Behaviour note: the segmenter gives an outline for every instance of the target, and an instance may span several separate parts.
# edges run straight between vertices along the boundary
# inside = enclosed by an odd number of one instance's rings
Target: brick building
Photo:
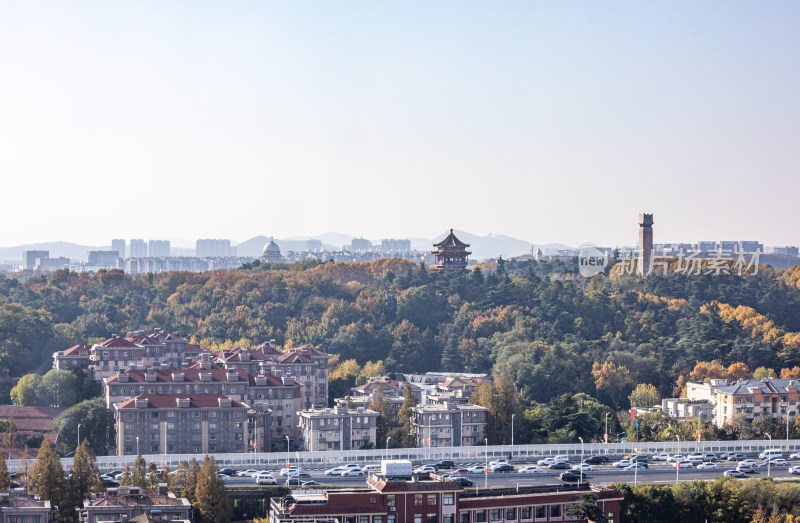
[[[251,420],[262,427],[270,426],[269,412],[253,413],[249,406],[220,394],[142,394],[114,405],[118,455],[145,454],[238,453],[247,451],[247,437]],[[265,440],[256,442],[260,448],[269,448],[268,433],[262,433]]]
[[[87,345],[76,345],[63,351],[58,351],[53,354],[53,368],[63,370],[81,369],[87,372],[91,363],[90,357],[91,351],[91,347]]]
[[[610,523],[619,522],[619,504],[622,497],[616,490],[590,487],[586,484],[578,487],[567,487],[563,485],[550,485],[531,487],[485,489],[478,492],[464,490],[457,482],[442,480],[387,481],[373,474],[367,480],[367,488],[325,491],[321,494],[301,494],[271,499],[270,521],[274,523],[287,523],[301,521],[324,521],[340,523],[460,523],[507,522],[543,522],[548,521],[573,522],[586,521],[565,515],[569,506],[579,501],[582,494],[591,493]]]

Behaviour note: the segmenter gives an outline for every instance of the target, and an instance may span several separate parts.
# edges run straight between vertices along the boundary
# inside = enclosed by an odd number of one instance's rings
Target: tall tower
[[[649,214],[639,213],[639,226],[638,259],[637,272],[641,275],[649,275],[652,271],[653,235],[653,215]]]

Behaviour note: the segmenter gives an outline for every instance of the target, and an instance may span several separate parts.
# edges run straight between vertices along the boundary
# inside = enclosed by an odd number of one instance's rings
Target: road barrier
[[[346,463],[367,464],[378,463],[383,459],[405,459],[424,462],[447,459],[459,462],[473,462],[480,463],[508,457],[523,461],[558,455],[568,455],[579,459],[582,455],[612,455],[671,453],[687,454],[697,452],[719,453],[724,452],[751,453],[770,448],[779,448],[788,453],[800,451],[800,440],[739,440],[735,441],[709,441],[602,443],[572,444],[515,445],[414,448],[337,451],[317,451],[257,453],[212,453],[219,468],[284,468],[287,462],[305,467],[335,466]],[[183,461],[189,461],[194,458],[201,462],[205,454],[150,454],[142,456],[148,462],[155,462],[159,467],[168,466],[173,470]],[[133,466],[135,455],[121,456],[97,456],[97,464],[103,470],[124,469],[125,465]],[[21,460],[7,460],[9,471],[16,472],[21,465]],[[62,465],[66,469],[71,468],[72,458],[61,458]],[[30,461],[30,467],[36,461],[34,456]]]

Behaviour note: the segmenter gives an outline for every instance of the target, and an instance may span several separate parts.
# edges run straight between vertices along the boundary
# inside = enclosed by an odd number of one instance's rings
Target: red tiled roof
[[[219,398],[228,400],[228,397],[222,394],[142,394],[119,403],[115,406],[119,409],[131,409],[135,408],[135,399],[148,399],[148,408],[177,408],[177,399],[190,399],[190,408],[219,408]],[[239,408],[247,407],[246,405],[233,399],[230,407]]]
[[[253,348],[252,350],[257,350],[261,352],[266,355],[279,355],[284,353],[278,349],[270,344],[266,342]]]
[[[0,406],[0,419],[6,419],[13,420],[18,432],[23,433],[48,433],[53,422],[58,415],[66,409],[58,407],[39,407],[17,406]]]
[[[238,361],[238,355],[242,352],[242,348],[237,347],[232,349],[226,350],[221,353],[220,358],[225,361]],[[251,360],[262,361],[271,361],[272,358],[257,348],[250,349],[247,349],[250,355]]]
[[[307,363],[312,363],[313,361],[308,355],[297,352],[287,352],[282,355],[277,357],[277,362],[282,363],[293,363],[299,360],[300,362]]]
[[[456,481],[417,481],[413,482],[405,481],[387,481],[376,476],[372,476],[367,480],[367,484],[379,492],[423,492],[428,491],[432,492],[439,491],[455,491],[459,492],[465,490]]]
[[[136,344],[130,341],[125,338],[119,337],[114,337],[116,338],[111,338],[99,345],[104,348],[127,347],[136,347]]]
[[[90,352],[90,347],[86,345],[76,345],[63,351],[62,356],[89,356]]]
[[[238,374],[238,380],[242,382],[247,382],[249,378],[248,372],[244,369],[232,369],[228,370],[220,368],[204,369],[197,367],[186,369],[167,369],[151,370],[139,369],[127,370],[125,373],[131,383],[141,383],[146,381],[145,375],[153,372],[156,376],[156,383],[181,383],[173,381],[173,374],[184,374],[183,382],[201,382],[200,374],[211,374],[212,378],[212,382],[226,382],[228,372]],[[107,383],[116,383],[120,380],[117,375],[114,375],[105,379]]]
[[[300,350],[306,351],[311,354],[317,356],[324,356],[329,357],[329,355],[323,350],[319,348],[308,345],[302,345],[296,348]]]
[[[290,506],[289,512],[291,516],[302,515],[342,515],[369,514],[384,515],[388,514],[386,508],[380,505],[373,505],[357,506],[349,504],[347,505],[313,504],[296,504]]]
[[[251,387],[256,386],[256,377],[267,377],[267,386],[283,386],[284,384],[282,378],[271,374],[249,374],[249,384]],[[285,384],[286,386],[301,385],[295,379],[291,379],[289,383]]]

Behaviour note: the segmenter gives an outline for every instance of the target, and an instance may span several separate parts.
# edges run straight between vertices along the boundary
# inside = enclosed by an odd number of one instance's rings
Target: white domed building
[[[266,244],[262,252],[261,260],[268,263],[276,263],[284,261],[279,247],[274,241],[272,237],[270,237],[270,241]]]

